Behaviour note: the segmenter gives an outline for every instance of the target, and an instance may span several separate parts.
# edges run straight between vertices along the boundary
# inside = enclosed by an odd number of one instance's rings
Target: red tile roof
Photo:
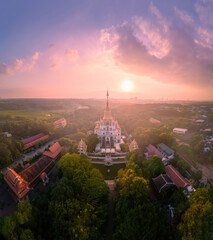
[[[162,153],[155,147],[151,144],[150,143],[147,147],[148,152],[144,154],[146,155],[145,156],[149,158],[150,157],[154,155],[156,155],[161,158],[163,159],[164,157]]]
[[[7,172],[5,173],[4,178],[5,182],[8,184],[11,189],[17,196],[19,200],[24,199],[24,198],[30,190],[29,185],[30,184],[26,181],[18,174],[12,169],[8,168]]]
[[[39,133],[41,134],[38,134],[34,136],[24,139],[22,141],[24,144],[24,150],[25,150],[33,146],[38,142],[45,140],[50,137],[48,136],[50,135],[44,135],[43,133]]]
[[[43,172],[40,177],[43,182],[47,176],[48,175],[44,172]]]
[[[56,124],[56,125],[61,123],[67,120],[65,118],[61,118],[59,119],[53,123]]]
[[[62,149],[62,148],[58,142],[55,143],[55,144],[51,146],[48,150],[43,153],[43,155],[44,155],[53,159],[55,159],[60,153]]]
[[[167,165],[165,169],[166,173],[175,184],[178,188],[181,187],[185,187],[190,185],[190,182],[181,175],[172,165]]]
[[[20,176],[24,179],[31,185],[36,185],[36,179],[37,181],[39,177],[44,171],[47,172],[53,167],[54,163],[53,161],[44,156],[41,157],[41,158],[32,164],[27,168],[20,172]]]

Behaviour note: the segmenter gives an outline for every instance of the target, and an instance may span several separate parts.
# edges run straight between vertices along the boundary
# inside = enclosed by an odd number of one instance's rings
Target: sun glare
[[[125,80],[123,81],[121,86],[123,91],[128,92],[132,90],[133,89],[133,85],[132,81],[128,80]]]

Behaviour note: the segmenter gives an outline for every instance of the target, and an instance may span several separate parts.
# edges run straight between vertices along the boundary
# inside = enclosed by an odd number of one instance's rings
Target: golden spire
[[[109,104],[108,99],[109,95],[108,90],[107,88],[107,96],[106,94],[107,98],[107,101],[106,110],[109,111]]]

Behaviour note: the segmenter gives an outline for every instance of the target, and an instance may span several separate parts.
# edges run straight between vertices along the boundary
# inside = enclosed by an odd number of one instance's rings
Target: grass
[[[94,167],[100,170],[100,171],[103,175],[105,180],[109,180],[114,179],[117,177],[117,173],[119,169],[124,168],[127,166],[124,164],[116,164],[111,166],[107,166],[99,164],[93,164]],[[110,172],[109,172],[106,170],[110,169]]]

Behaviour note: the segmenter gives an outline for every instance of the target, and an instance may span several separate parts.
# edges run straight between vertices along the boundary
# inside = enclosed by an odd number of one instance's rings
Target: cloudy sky
[[[0,0],[0,97],[55,97],[59,98],[104,97],[106,88],[109,88],[112,97],[121,97],[158,98],[204,100],[213,100],[213,0],[163,0],[157,1],[137,0],[23,0]],[[131,92],[123,92],[121,85],[124,80],[131,80],[134,86]]]

